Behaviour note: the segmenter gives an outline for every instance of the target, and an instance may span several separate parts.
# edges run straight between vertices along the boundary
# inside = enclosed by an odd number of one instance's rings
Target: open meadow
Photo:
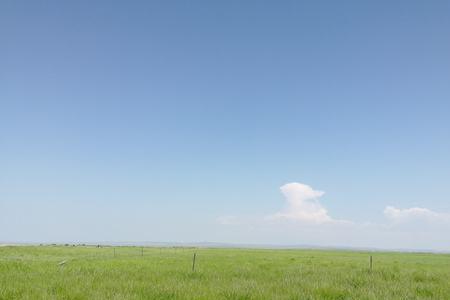
[[[0,299],[450,299],[450,255],[442,254],[367,252],[316,250],[213,249],[197,248],[115,247],[74,246],[0,246]],[[370,271],[369,256],[373,255],[373,269]],[[192,269],[194,252],[196,255],[195,270]]]

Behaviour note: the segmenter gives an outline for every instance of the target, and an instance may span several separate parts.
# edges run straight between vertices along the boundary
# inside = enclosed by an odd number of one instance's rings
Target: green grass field
[[[363,252],[343,251],[231,249],[148,248],[132,247],[113,247],[30,246],[0,247],[0,299],[450,299],[450,255],[435,254]],[[195,271],[191,271],[193,252],[197,253]],[[373,255],[373,271],[369,270],[369,255]]]

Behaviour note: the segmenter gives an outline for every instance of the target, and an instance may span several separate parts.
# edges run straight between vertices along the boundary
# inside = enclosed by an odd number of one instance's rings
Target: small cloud
[[[384,214],[387,218],[395,223],[405,223],[415,221],[425,221],[430,223],[441,222],[450,222],[450,214],[440,213],[431,210],[426,208],[416,207],[401,209],[391,206],[387,206],[384,210]]]
[[[328,212],[324,206],[319,202],[319,198],[324,195],[323,191],[314,190],[313,188],[305,184],[293,182],[284,185],[279,188],[287,201],[286,207],[281,211],[270,217],[272,219],[284,219],[319,224],[335,221],[328,214]]]
[[[217,223],[224,225],[221,230],[224,237],[229,238],[231,242],[274,244],[308,244],[320,246],[366,247],[400,249],[425,249],[446,250],[450,249],[450,240],[441,238],[450,230],[450,213],[437,212],[427,208],[419,207],[414,207],[402,209],[391,206],[386,206],[383,213],[386,219],[382,222],[372,222],[368,220],[364,222],[356,222],[334,219],[323,204],[319,200],[325,193],[305,184],[293,182],[281,186],[280,190],[285,199],[285,207],[279,211],[271,214],[229,215],[222,216],[216,219]]]

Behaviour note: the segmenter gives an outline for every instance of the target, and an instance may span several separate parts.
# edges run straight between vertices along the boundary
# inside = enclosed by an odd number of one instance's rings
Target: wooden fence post
[[[196,257],[196,253],[194,252],[193,258],[192,269],[193,273],[195,271],[195,267]]]

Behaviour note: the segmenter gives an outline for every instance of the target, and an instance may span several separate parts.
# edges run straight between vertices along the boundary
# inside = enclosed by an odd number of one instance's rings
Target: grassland
[[[295,250],[226,249],[150,248],[130,247],[114,247],[52,246],[9,246],[0,248],[0,299],[450,299],[450,255],[438,254],[362,252],[344,251]],[[197,253],[195,271],[191,271],[193,252]],[[373,269],[369,270],[369,255],[373,255]]]

